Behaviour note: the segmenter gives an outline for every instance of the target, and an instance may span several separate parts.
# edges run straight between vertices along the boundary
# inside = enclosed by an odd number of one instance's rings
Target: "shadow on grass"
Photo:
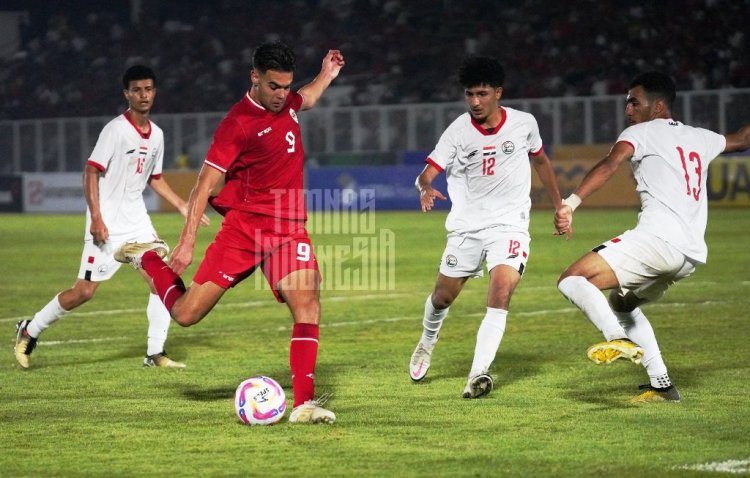
[[[546,362],[555,360],[553,356],[544,356],[537,354],[525,354],[509,352],[504,352],[501,348],[488,373],[493,377],[495,391],[506,386],[535,375],[539,374],[541,369]],[[459,360],[455,359],[450,360],[446,364],[444,360],[436,367],[434,362],[429,374],[418,384],[427,384],[434,381],[459,379],[465,381],[470,370],[473,357],[472,350],[467,350],[468,354]],[[408,370],[405,365],[404,377],[408,376]]]
[[[81,355],[70,356],[67,352],[63,358],[59,357],[54,348],[38,350],[31,356],[31,369],[37,369],[56,368],[60,367],[93,365],[103,363],[113,362],[125,359],[132,359],[134,367],[142,367],[146,349],[145,344],[140,349],[128,346],[111,352],[94,359],[84,355],[86,346],[85,344],[76,346],[82,348]]]
[[[192,387],[183,389],[182,392],[183,397],[188,400],[204,402],[217,401],[224,401],[233,399],[237,385],[233,384],[227,384],[226,386],[210,388],[200,388]]]
[[[563,395],[568,399],[599,406],[594,410],[604,410],[616,408],[629,408],[637,405],[631,404],[627,401],[640,393],[638,386],[650,382],[643,367],[637,366],[633,369],[639,371],[638,379],[634,382],[627,379],[623,380],[621,376],[615,377],[611,376],[607,377],[591,375],[591,381],[583,383],[579,380],[571,383],[569,390]],[[700,380],[701,369],[693,367],[677,367],[672,368],[670,375],[679,391],[684,395],[686,389],[701,387]],[[612,364],[618,367],[620,364]],[[630,364],[622,364],[626,367]]]
[[[199,387],[194,385],[176,384],[175,386],[180,389],[180,392],[184,398],[188,400],[205,402],[214,401],[224,401],[228,399],[233,399],[237,388],[241,382],[251,376],[237,379],[236,382],[227,383],[218,387]],[[266,375],[277,380],[288,395],[291,396],[291,384],[274,377],[283,377],[288,376],[288,371],[283,372],[276,370],[272,373]]]
[[[595,389],[586,389],[572,390],[562,395],[566,398],[591,405],[597,406],[591,410],[595,411],[606,411],[614,409],[625,409],[633,406],[627,402],[627,392],[626,388],[621,386],[617,387],[602,387]],[[635,392],[631,393],[634,397]]]

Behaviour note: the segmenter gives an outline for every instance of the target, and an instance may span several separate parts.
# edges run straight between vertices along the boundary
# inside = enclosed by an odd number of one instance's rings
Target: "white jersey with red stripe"
[[[528,230],[530,207],[531,170],[529,157],[542,153],[542,141],[534,115],[503,106],[501,122],[490,132],[481,126],[467,113],[462,114],[444,131],[435,148],[430,154],[426,161],[441,171],[445,171],[452,208],[446,220],[446,228],[449,232],[464,233],[501,225],[514,227],[524,231]]]
[[[646,231],[659,237],[693,260],[703,263],[707,260],[707,248],[704,238],[707,221],[707,204],[706,181],[709,164],[726,148],[726,140],[724,136],[706,129],[689,126],[671,119],[656,119],[628,127],[620,134],[618,141],[628,142],[634,149],[631,163],[642,205],[636,229]]]
[[[138,231],[153,229],[143,198],[143,192],[150,178],[160,176],[162,172],[164,148],[164,139],[162,130],[151,121],[149,132],[143,133],[132,123],[127,112],[110,121],[102,130],[87,164],[97,168],[100,172],[99,185],[99,202],[103,220],[113,241],[122,236],[129,236]],[[85,240],[89,240],[93,237],[90,232],[91,220],[90,210],[87,209]]]

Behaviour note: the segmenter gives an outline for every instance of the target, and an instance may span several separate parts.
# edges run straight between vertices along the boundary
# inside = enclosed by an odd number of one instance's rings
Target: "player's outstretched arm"
[[[415,182],[415,187],[420,191],[420,202],[422,211],[427,212],[433,208],[435,198],[445,200],[445,196],[439,191],[432,187],[432,183],[435,178],[440,172],[439,170],[430,164],[428,164],[417,178]]]
[[[345,64],[343,54],[338,50],[329,50],[323,60],[320,73],[309,83],[301,88],[298,92],[303,96],[304,100],[301,109],[307,110],[313,107],[318,101],[334,79],[339,75],[340,71]]]
[[[731,134],[725,135],[726,141],[726,146],[723,152],[735,152],[744,151],[750,149],[750,124],[741,127],[737,132]]]
[[[584,177],[582,181],[575,191],[575,194],[582,200],[603,186],[614,174],[622,163],[629,160],[632,156],[634,152],[633,147],[630,143],[620,141],[613,146],[608,155],[593,167]]]
[[[160,196],[179,211],[187,219],[188,203],[175,192],[164,178],[163,176],[149,178],[149,186]],[[203,214],[200,220],[200,226],[207,226],[211,223],[209,217],[205,214]]]
[[[223,177],[223,172],[204,164],[200,172],[196,183],[191,192],[188,202],[186,220],[177,244],[170,257],[169,264],[175,273],[182,274],[192,262],[197,232],[201,219],[205,212],[210,194]]]
[[[620,164],[630,159],[634,153],[633,146],[629,143],[622,141],[618,141],[612,148],[607,156],[600,161],[587,173],[578,187],[570,196],[562,201],[562,205],[555,214],[555,226],[558,231],[564,231],[568,228],[572,228],[572,215],[574,210],[581,204],[582,200],[603,186],[614,174],[617,170]]]

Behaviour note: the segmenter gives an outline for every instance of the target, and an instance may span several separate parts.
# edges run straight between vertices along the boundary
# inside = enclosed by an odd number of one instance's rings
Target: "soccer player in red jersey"
[[[290,363],[294,396],[294,408],[288,420],[293,423],[333,423],[336,415],[314,399],[314,370],[317,358],[320,311],[319,293],[320,273],[305,226],[306,214],[303,192],[303,170],[304,152],[297,113],[312,108],[345,65],[341,51],[330,49],[323,59],[321,71],[312,81],[295,92],[291,91],[295,66],[295,53],[283,43],[264,43],[255,50],[250,75],[251,87],[243,98],[233,106],[218,127],[188,202],[188,215],[179,239],[167,266],[148,243],[128,243],[119,250],[118,257],[143,269],[152,279],[161,299],[175,320],[182,326],[191,326],[206,316],[226,291],[260,268],[279,302],[287,302],[294,321],[290,350]],[[192,262],[198,225],[208,203],[226,217],[187,290],[179,276]],[[217,197],[209,195],[224,177],[225,183]]]

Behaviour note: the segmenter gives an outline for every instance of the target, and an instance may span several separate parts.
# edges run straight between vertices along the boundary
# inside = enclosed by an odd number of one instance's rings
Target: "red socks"
[[[318,348],[319,326],[315,324],[295,324],[293,328],[290,349],[290,365],[292,376],[292,382],[294,398],[294,407],[303,404],[305,401],[314,399],[314,373],[317,357]]]
[[[168,311],[171,311],[174,304],[186,291],[184,284],[180,277],[172,271],[166,263],[153,251],[149,251],[144,253],[141,259],[141,264],[142,268],[151,278],[159,296]]]
[[[294,324],[291,339],[289,357],[294,398],[294,407],[301,405],[306,401],[314,399],[314,373],[318,350],[319,326],[315,324]],[[182,280],[154,251],[149,251],[143,254],[141,261],[142,268],[151,278],[159,296],[169,312],[177,300],[185,293],[186,289]]]

